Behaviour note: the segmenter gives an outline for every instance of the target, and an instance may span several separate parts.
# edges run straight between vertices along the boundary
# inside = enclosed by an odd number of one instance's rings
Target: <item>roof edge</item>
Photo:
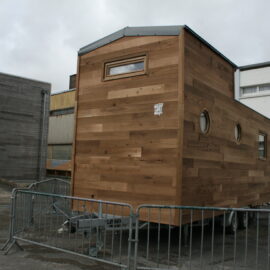
[[[198,34],[186,25],[185,24],[184,28],[197,38],[208,47],[213,51],[223,58],[232,65],[236,68],[237,68],[239,67],[228,58],[214,47],[204,39]]]
[[[76,88],[72,88],[70,89],[64,90],[53,92],[52,91],[51,96],[57,95],[65,93],[70,93],[68,92],[76,91]]]
[[[125,36],[177,36],[181,34],[182,29],[184,29],[191,33],[191,34],[197,38],[214,52],[220,56],[225,60],[230,63],[233,67],[238,68],[238,66],[229,59],[209,43],[194,31],[186,25],[173,25],[169,26],[165,26],[133,27],[126,27],[122,29],[100,39],[81,48],[78,52],[78,56],[81,56],[94,50],[100,47],[102,47]]]
[[[243,71],[253,69],[263,68],[266,67],[270,67],[270,61],[266,61],[268,62],[262,62],[248,65],[240,66],[239,65],[239,70]]]
[[[98,40],[83,47],[78,51],[78,55],[80,56],[92,51],[98,48],[106,45],[123,37],[127,36],[177,36],[180,34],[181,30],[185,26],[177,25],[173,25],[171,26],[160,26],[138,27],[126,27],[109,35],[102,38]]]
[[[18,75],[14,75],[9,73],[0,72],[0,75],[11,77],[19,79],[21,79],[34,82],[46,84],[50,86],[51,88],[52,84],[50,82],[42,81],[43,80],[33,79],[31,78]]]

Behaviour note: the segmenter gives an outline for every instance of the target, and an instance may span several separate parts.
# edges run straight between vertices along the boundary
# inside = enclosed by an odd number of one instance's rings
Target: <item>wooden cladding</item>
[[[135,206],[143,203],[151,203],[176,204],[177,176],[176,163],[178,159],[178,133],[179,129],[178,110],[178,56],[179,36],[169,37],[148,36],[138,38],[126,37],[80,57],[79,73],[78,109],[76,117],[77,127],[75,141],[73,184],[73,195],[115,201],[127,202]],[[129,59],[144,60],[147,76],[129,76],[133,73],[123,74],[128,76],[117,80],[101,81],[104,71],[102,63],[124,64]],[[162,114],[155,116],[155,105],[163,103]],[[107,61],[112,58],[116,61]]]
[[[244,207],[250,205],[256,205],[270,201],[270,167],[268,162],[263,160],[267,157],[266,150],[268,143],[265,135],[270,133],[270,121],[239,102],[235,101],[232,96],[234,80],[234,67],[216,55],[191,34],[185,32],[185,100],[183,157],[182,192],[182,205],[190,205],[236,207]],[[211,118],[211,130],[207,135],[203,134],[200,129],[198,118],[202,108],[207,108]],[[241,129],[234,133],[237,123],[241,123]],[[259,142],[258,136],[259,131],[263,131],[262,135]]]
[[[191,33],[184,30],[179,36],[159,36],[125,37],[81,56],[79,62],[78,99],[76,121],[73,182],[73,195],[91,198],[129,203],[134,207],[140,204],[192,205],[209,206],[241,207],[270,201],[270,165],[258,159],[258,130],[264,130],[264,135],[270,134],[270,121],[237,101],[235,102],[233,92],[235,67],[210,49]],[[144,68],[122,73],[113,68],[144,62]],[[267,139],[265,135],[264,140],[261,156],[266,156]],[[155,108],[162,103],[162,113],[155,115]],[[172,224],[179,225],[179,217],[172,215]],[[156,222],[158,217],[156,213],[151,213],[150,222]],[[206,117],[201,117],[201,112],[207,113]],[[165,218],[161,222],[165,223],[170,220]],[[242,123],[239,127],[235,130],[237,123]],[[131,56],[124,59],[123,55]],[[136,76],[144,74],[148,76]]]
[[[135,57],[114,61],[112,61],[104,64],[104,80],[109,80],[135,76],[142,75],[146,73],[146,69],[147,61],[146,55],[143,56]]]

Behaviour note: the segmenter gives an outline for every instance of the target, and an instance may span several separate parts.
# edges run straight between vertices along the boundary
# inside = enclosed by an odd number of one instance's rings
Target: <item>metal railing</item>
[[[49,193],[38,192],[27,189],[22,190],[14,189],[12,195],[11,221],[9,241],[3,247],[7,254],[15,243],[19,247],[18,241],[24,242],[50,248],[68,253],[77,255],[124,268],[129,268],[129,264],[132,227],[132,209],[130,205],[122,203],[94,200]]]
[[[56,194],[65,195],[69,196],[71,191],[70,188],[70,181],[64,180],[60,178],[51,178],[35,182],[29,185],[27,188],[34,191],[41,192]]]
[[[137,210],[137,216],[145,219],[144,223],[137,220],[136,224],[135,251],[134,269],[216,269],[261,269],[270,269],[270,209],[221,208],[155,205],[141,205]],[[155,223],[150,222],[154,219]],[[167,224],[163,224],[165,220]]]
[[[270,269],[270,210],[266,206],[260,209],[242,208],[231,208],[149,205],[140,205],[135,212],[129,204],[74,197],[54,193],[41,192],[42,189],[56,192],[64,189],[49,188],[49,181],[35,185],[27,189],[13,189],[12,196],[9,239],[3,247],[7,253],[14,244],[19,246],[18,242],[25,242],[77,255],[125,269],[197,269],[217,270],[224,269],[256,269],[261,270]],[[58,185],[59,181],[54,181]]]

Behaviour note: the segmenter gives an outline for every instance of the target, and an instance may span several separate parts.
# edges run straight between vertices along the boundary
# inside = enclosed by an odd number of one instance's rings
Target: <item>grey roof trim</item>
[[[47,84],[51,86],[51,83],[39,80],[26,77],[15,75],[7,73],[0,72],[0,75],[5,76],[11,77],[15,78],[22,79],[35,82],[39,83],[43,83]]]
[[[175,36],[179,35],[181,30],[184,26],[152,26],[148,27],[126,27],[105,37],[87,45],[83,47],[79,50],[78,55],[82,55],[94,50],[119,39],[126,36],[153,36],[157,35],[164,36]]]
[[[69,107],[60,109],[50,110],[50,117],[58,116],[60,115],[64,115],[73,114],[74,112],[74,105],[73,107]]]
[[[72,88],[72,89],[63,90],[58,92],[55,92],[51,93],[51,97],[52,96],[65,93],[69,92],[76,91],[76,88]]]
[[[268,62],[265,62],[253,64],[242,66],[241,66],[238,68],[242,71],[253,69],[268,67],[270,66],[270,61],[266,61]]]
[[[78,53],[79,56],[83,55],[98,48],[106,45],[123,37],[128,36],[153,36],[157,35],[162,36],[178,36],[181,32],[182,29],[186,29],[189,32],[196,37],[213,51],[219,55],[235,67],[238,66],[235,64],[226,57],[200,36],[192,30],[192,29],[185,25],[174,25],[172,26],[161,26],[139,27],[126,27],[105,37],[87,45],[81,48]]]
[[[236,68],[237,68],[239,67],[224,55],[220,52],[214,47],[204,39],[195,32],[192,29],[185,25],[185,27],[184,28],[196,37],[203,43],[207,46],[213,51],[219,55],[225,60],[235,67]]]

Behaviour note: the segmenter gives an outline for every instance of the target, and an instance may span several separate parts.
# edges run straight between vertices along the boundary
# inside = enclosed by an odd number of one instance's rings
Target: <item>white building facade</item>
[[[270,118],[270,62],[262,63],[251,65],[239,67],[235,74],[235,98],[241,102],[246,105],[269,118]]]

